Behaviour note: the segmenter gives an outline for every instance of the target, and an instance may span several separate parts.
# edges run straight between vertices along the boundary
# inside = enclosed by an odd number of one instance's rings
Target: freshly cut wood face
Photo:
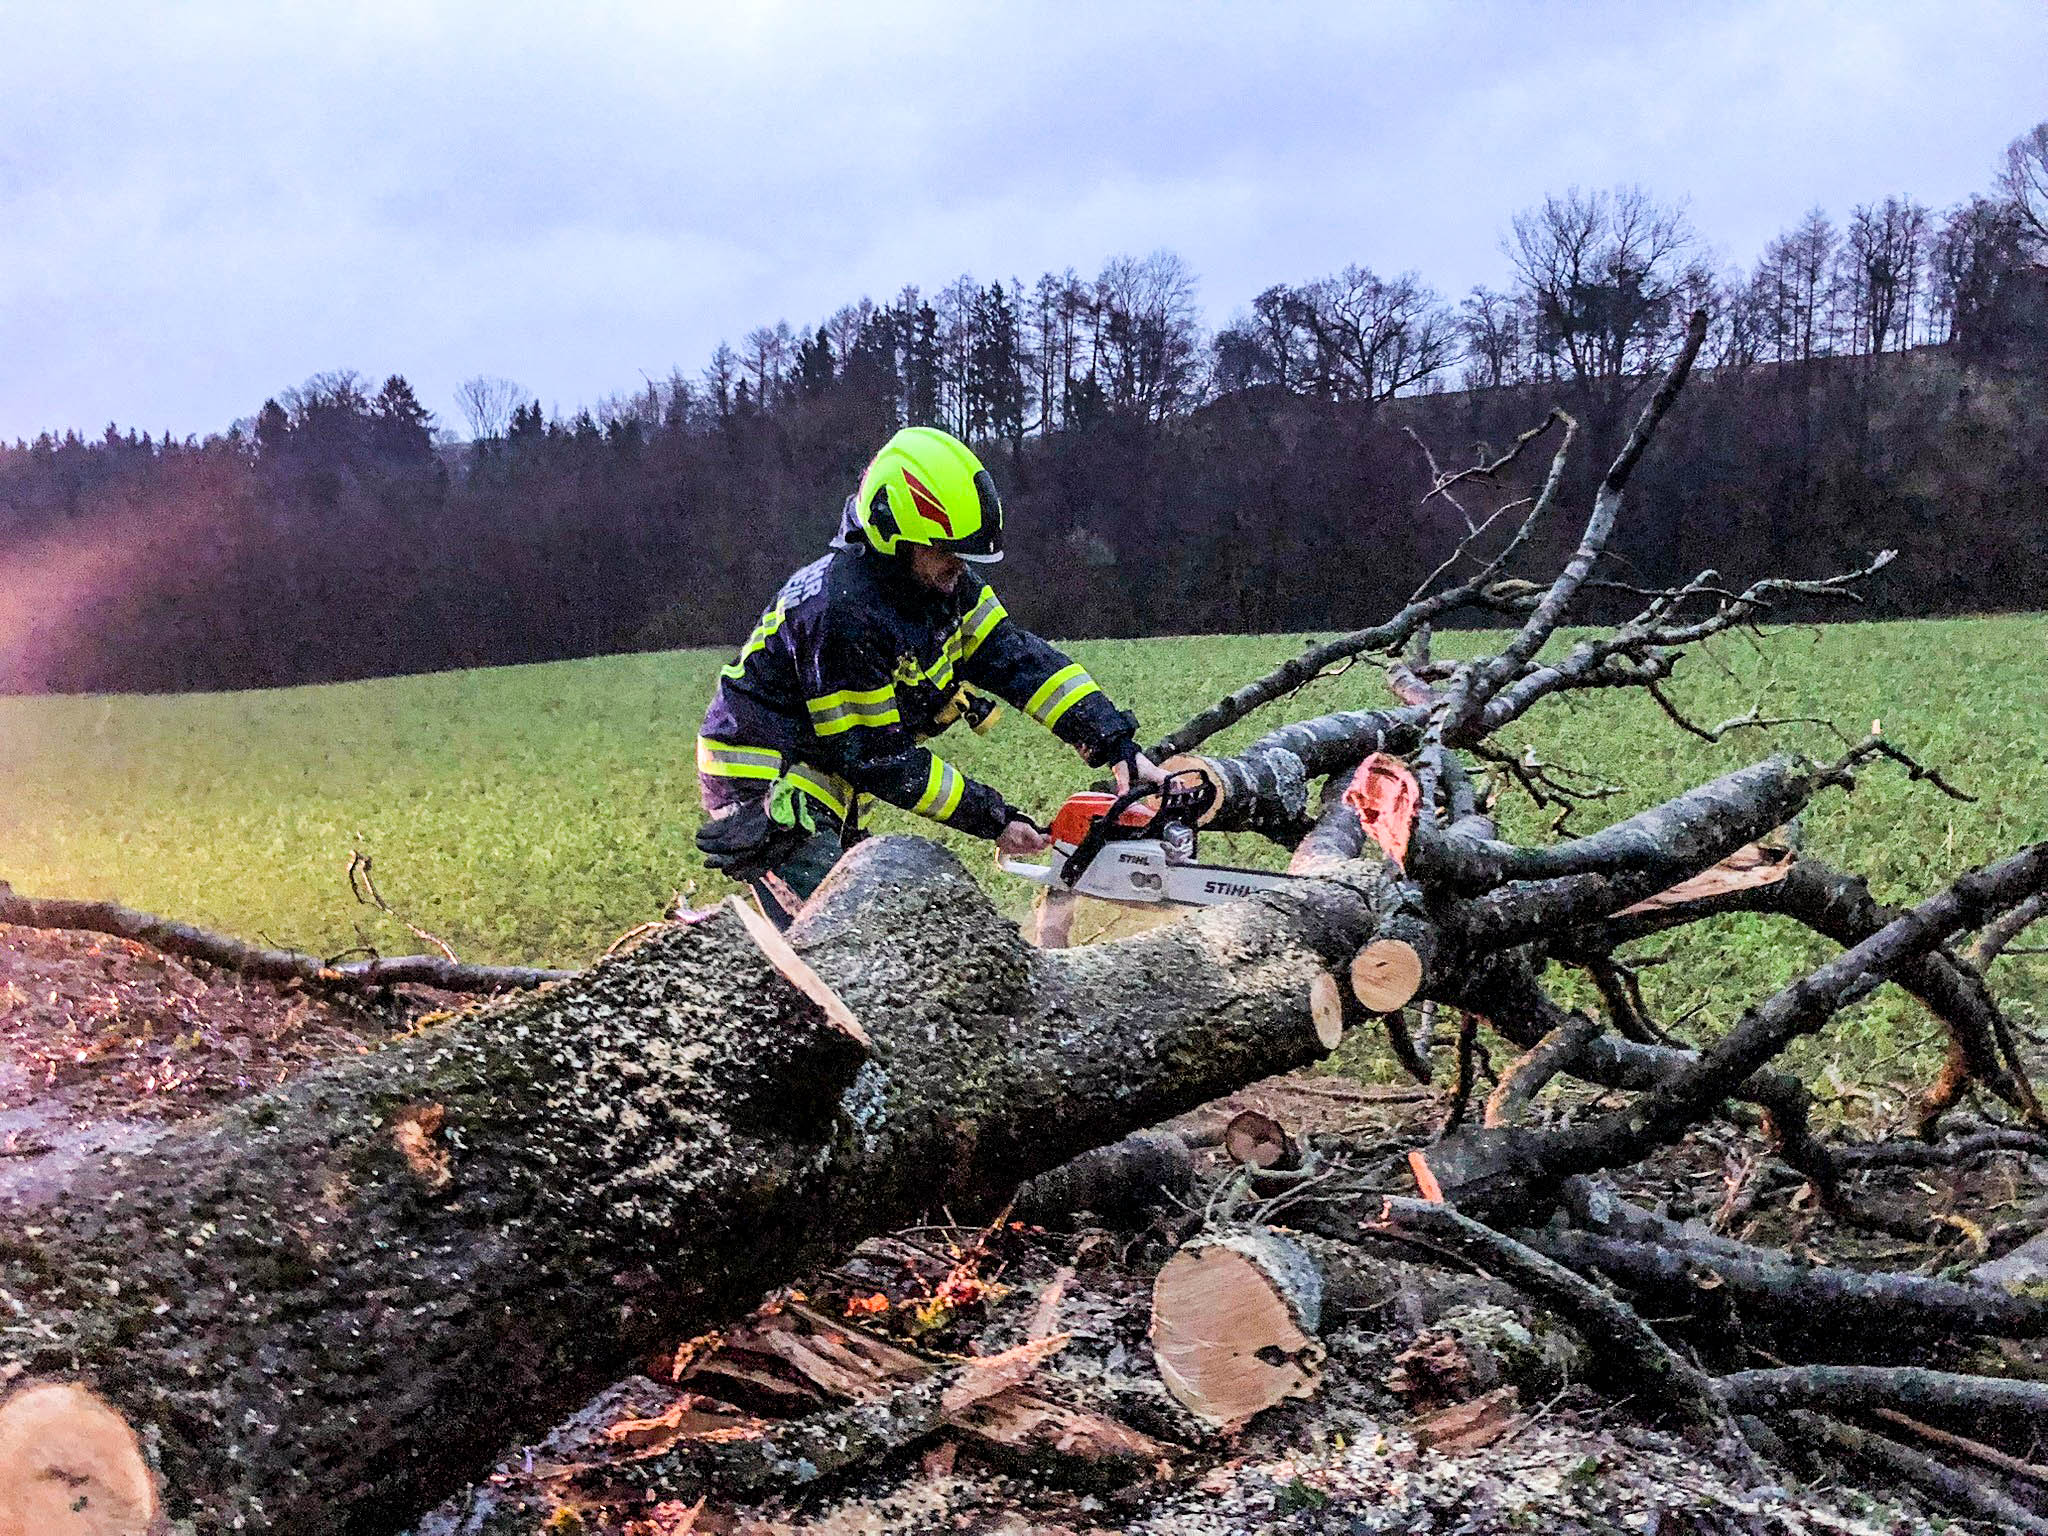
[[[1304,1287],[1293,1272],[1299,1252],[1268,1260],[1256,1241],[1196,1241],[1179,1250],[1162,1269],[1155,1283],[1151,1339],[1161,1379],[1184,1406],[1207,1422],[1228,1428],[1287,1398],[1311,1396],[1319,1383],[1325,1348],[1303,1325],[1313,1326],[1317,1299],[1300,1294]]]
[[[1310,992],[1311,1015],[1319,1043],[1327,1050],[1335,1050],[1342,1040],[1345,1026],[1345,1011],[1341,985],[1337,978],[1327,973],[1320,973],[1312,980]]]
[[[1420,957],[1411,945],[1399,939],[1383,939],[1367,945],[1355,956],[1351,966],[1351,981],[1354,993],[1364,1006],[1375,1013],[1392,1013],[1413,999],[1421,986],[1424,968]]]
[[[730,905],[743,922],[751,938],[774,967],[795,987],[818,1006],[832,1025],[855,1040],[865,1050],[872,1052],[874,1044],[853,1013],[807,962],[802,959],[779,931],[747,901],[735,896],[728,899]]]
[[[1194,754],[1179,754],[1168,758],[1158,766],[1169,776],[1186,772],[1197,772],[1216,790],[1210,809],[1198,818],[1198,826],[1206,826],[1213,823],[1222,810],[1224,797],[1222,777],[1208,758]]]
[[[1246,1109],[1234,1116],[1224,1129],[1222,1144],[1226,1154],[1234,1163],[1247,1164],[1263,1169],[1293,1166],[1297,1160],[1293,1143],[1284,1126],[1274,1118],[1256,1110]]]
[[[121,1415],[81,1384],[41,1383],[23,1388],[0,1404],[0,1536],[144,1536],[156,1514],[155,1488],[135,1435]]]

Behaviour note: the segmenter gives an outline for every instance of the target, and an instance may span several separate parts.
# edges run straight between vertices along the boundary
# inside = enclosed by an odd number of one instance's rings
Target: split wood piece
[[[1137,1131],[1110,1146],[1093,1149],[1019,1187],[1011,1209],[1018,1219],[1049,1226],[1064,1223],[1083,1211],[1115,1227],[1139,1226],[1158,1208],[1191,1195],[1196,1179],[1195,1159],[1186,1141],[1166,1130]]]
[[[81,1384],[40,1382],[20,1387],[0,1403],[0,1536],[145,1536],[157,1514],[155,1486],[135,1433],[121,1414]]]
[[[1050,1337],[1056,1332],[1059,1313],[1067,1287],[1074,1279],[1077,1270],[1071,1264],[1060,1267],[1044,1288],[1035,1305],[1031,1322],[1027,1328],[1027,1339],[1036,1340]]]
[[[817,1004],[826,1022],[849,1037],[864,1056],[873,1054],[874,1044],[853,1013],[790,944],[782,932],[750,902],[736,895],[727,898],[727,904],[740,919],[752,940],[772,966],[801,993]]]
[[[1321,1321],[1322,1281],[1317,1264],[1297,1242],[1265,1227],[1238,1227],[1210,1233],[1184,1244],[1163,1266],[1155,1282],[1149,1335],[1160,1377],[1175,1398],[1205,1423],[1232,1428],[1285,1399],[1311,1396],[1319,1384],[1326,1348],[1315,1336]]]
[[[98,932],[142,944],[163,954],[200,961],[256,979],[345,991],[369,991],[402,984],[419,984],[450,991],[489,994],[532,989],[578,975],[575,971],[465,964],[439,955],[418,955],[331,963],[313,954],[253,946],[233,937],[109,902],[20,896],[0,881],[0,923],[44,929]]]
[[[948,1412],[947,1422],[971,1438],[978,1450],[1005,1461],[1035,1458],[1038,1467],[1075,1484],[1108,1486],[1146,1475],[1168,1459],[1164,1446],[1098,1413],[1068,1407],[1027,1386],[1013,1383]],[[693,1368],[686,1380],[734,1380],[724,1356],[767,1357],[781,1362],[816,1393],[834,1402],[864,1404],[894,1399],[912,1384],[928,1384],[940,1367],[932,1361],[796,1303],[754,1319]],[[906,1407],[906,1413],[944,1407],[942,1399]]]
[[[1521,1414],[1519,1393],[1511,1384],[1465,1402],[1451,1405],[1412,1422],[1406,1427],[1420,1449],[1452,1456],[1466,1455],[1494,1444],[1525,1422]]]
[[[1729,1460],[1745,1471],[1760,1475],[1760,1469],[1727,1408],[1716,1397],[1711,1380],[1657,1337],[1637,1313],[1579,1275],[1523,1243],[1465,1217],[1449,1207],[1390,1197],[1370,1229],[1451,1255],[1522,1290],[1572,1323],[1588,1339],[1600,1340],[1604,1347],[1596,1358],[1612,1380],[1685,1421],[1715,1431]]]
[[[721,1426],[699,1435],[681,1435],[655,1452],[604,1469],[608,1475],[657,1495],[690,1497],[708,1486],[743,1495],[799,1487],[863,1463],[890,1455],[936,1433],[989,1400],[1019,1387],[1046,1357],[1063,1347],[1069,1336],[1059,1335],[1025,1343],[1005,1353],[948,1368],[928,1367],[924,1375],[901,1385],[869,1393],[830,1411],[780,1423]]]
[[[1290,1170],[1299,1166],[1301,1158],[1299,1143],[1280,1121],[1258,1110],[1246,1109],[1236,1114],[1224,1128],[1221,1146],[1232,1163],[1267,1170]]]
[[[1760,1248],[1734,1255],[1726,1241],[1680,1246],[1550,1229],[1520,1233],[1523,1240],[1559,1263],[1616,1281],[1658,1313],[1689,1314],[1707,1292],[1719,1303],[1735,1302],[1749,1315],[1769,1320],[1777,1333],[1877,1354],[1948,1333],[2026,1339],[2048,1335],[2048,1303],[2029,1295],[2011,1295],[1989,1286],[1910,1274],[1805,1265]]]
[[[1996,1522],[2005,1530],[2048,1536],[2048,1523],[2014,1500],[1955,1469],[1872,1432],[1811,1412],[1796,1409],[1773,1421],[1780,1430],[1816,1450],[1850,1458],[1917,1489],[1952,1511]]]
[[[1539,1092],[1559,1073],[1570,1071],[1594,1037],[1601,1033],[1600,1025],[1583,1015],[1574,1014],[1568,1022],[1551,1031],[1504,1072],[1486,1103],[1482,1122],[1485,1127],[1501,1127],[1518,1121]]]
[[[1650,897],[1623,909],[1617,916],[1625,916],[1686,905],[1740,890],[1752,889],[1781,881],[1788,875],[1797,855],[1792,849],[1753,842],[1736,850],[1717,864]]]

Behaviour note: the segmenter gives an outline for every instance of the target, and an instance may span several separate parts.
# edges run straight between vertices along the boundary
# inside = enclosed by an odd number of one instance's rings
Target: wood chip
[[[1513,1386],[1505,1386],[1480,1397],[1438,1411],[1413,1422],[1409,1428],[1419,1447],[1446,1455],[1462,1455],[1485,1448],[1504,1437],[1521,1422],[1518,1393]]]

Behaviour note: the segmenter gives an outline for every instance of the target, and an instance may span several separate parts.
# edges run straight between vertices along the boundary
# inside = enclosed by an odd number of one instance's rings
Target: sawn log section
[[[917,839],[876,838],[847,858],[790,937],[873,1040],[870,1051],[778,970],[733,910],[665,930],[578,978],[329,1067],[83,1174],[57,1200],[0,1210],[0,1285],[22,1308],[0,1313],[0,1376],[83,1377],[126,1415],[159,1464],[167,1508],[200,1530],[387,1531],[483,1469],[516,1436],[545,1427],[660,1342],[731,1316],[813,1260],[949,1202],[960,1213],[996,1204],[1020,1181],[1085,1149],[1322,1054],[1310,1012],[1311,981],[1346,961],[1371,929],[1386,875],[1369,864],[1340,864],[1285,898],[1237,903],[1111,947],[1047,953],[1028,948],[949,853]]]

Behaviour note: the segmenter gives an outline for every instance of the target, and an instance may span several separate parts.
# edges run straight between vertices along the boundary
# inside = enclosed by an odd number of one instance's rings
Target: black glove
[[[709,868],[723,872],[736,881],[752,881],[799,849],[811,834],[805,828],[784,826],[770,818],[764,801],[754,801],[727,815],[706,821],[695,834],[695,842]]]
[[[1136,741],[1139,724],[1136,716],[1128,711],[1120,711],[1118,715],[1119,729],[1114,733],[1097,741],[1080,744],[1080,749],[1084,762],[1090,767],[1101,767],[1120,762],[1129,762],[1138,752]]]

